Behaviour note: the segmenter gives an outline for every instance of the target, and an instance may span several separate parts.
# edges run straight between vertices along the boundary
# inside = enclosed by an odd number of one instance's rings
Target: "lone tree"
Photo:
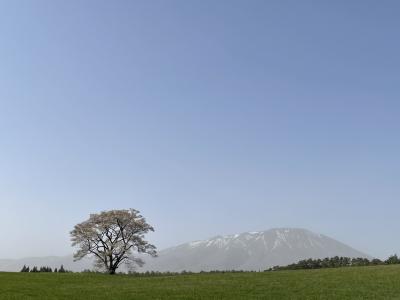
[[[91,214],[88,220],[76,225],[70,233],[71,237],[72,245],[80,248],[74,255],[75,262],[87,256],[93,255],[95,257],[97,266],[105,268],[109,274],[115,274],[116,270],[124,263],[129,267],[133,267],[137,263],[140,267],[145,263],[141,259],[133,256],[133,252],[150,254],[152,256],[156,256],[156,247],[144,240],[144,235],[150,231],[154,231],[153,227],[147,223],[144,217],[139,214],[141,213],[134,209],[127,210],[118,210],[104,211],[97,214]]]

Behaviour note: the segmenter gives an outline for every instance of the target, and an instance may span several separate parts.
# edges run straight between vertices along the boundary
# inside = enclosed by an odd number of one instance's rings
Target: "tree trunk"
[[[116,271],[116,268],[114,264],[113,263],[113,259],[112,255],[109,255],[109,269],[108,267],[109,273],[110,275],[114,275]]]
[[[110,268],[109,271],[110,276],[111,275],[115,275],[116,271],[115,268]]]

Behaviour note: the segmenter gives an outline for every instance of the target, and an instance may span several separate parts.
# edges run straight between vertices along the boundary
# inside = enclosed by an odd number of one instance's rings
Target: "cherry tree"
[[[79,248],[74,255],[75,262],[87,256],[94,256],[97,267],[101,267],[111,274],[115,274],[116,270],[124,263],[130,268],[136,265],[142,266],[144,261],[133,254],[143,253],[152,256],[157,256],[156,247],[145,240],[144,235],[149,232],[154,231],[153,227],[147,223],[144,217],[136,209],[129,209],[127,210],[117,210],[103,211],[99,213],[90,215],[89,219],[74,226],[74,229],[70,232],[72,245]]]

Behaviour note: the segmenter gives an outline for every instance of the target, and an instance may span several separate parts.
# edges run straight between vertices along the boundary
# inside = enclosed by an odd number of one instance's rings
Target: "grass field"
[[[66,274],[32,273],[0,273],[0,299],[7,299],[170,299],[400,299],[400,266],[379,266],[375,267],[362,267],[316,270],[285,271],[258,273],[238,273],[181,275],[166,277],[132,277],[125,275],[112,276],[100,274]]]

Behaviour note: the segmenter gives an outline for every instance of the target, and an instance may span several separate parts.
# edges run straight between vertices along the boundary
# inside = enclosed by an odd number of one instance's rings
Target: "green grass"
[[[0,273],[0,299],[145,299],[400,299],[400,266],[391,266],[361,267],[332,269],[288,271],[257,273],[223,273],[184,275],[160,277],[133,277],[125,275],[81,274],[17,273]]]

